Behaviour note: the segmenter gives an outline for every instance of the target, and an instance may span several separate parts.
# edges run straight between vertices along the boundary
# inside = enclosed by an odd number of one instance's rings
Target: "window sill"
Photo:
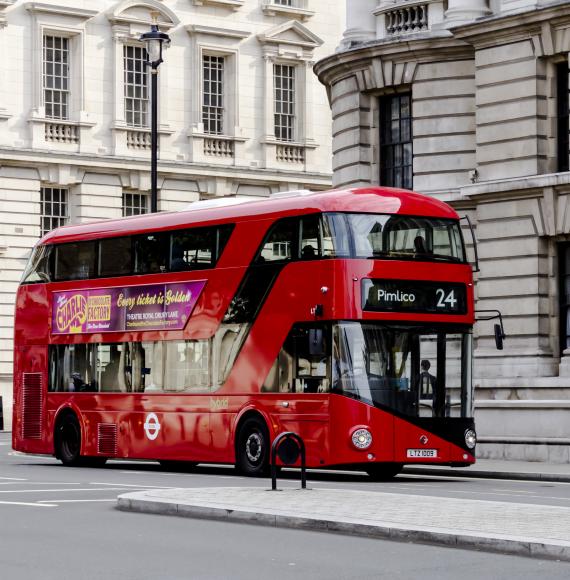
[[[219,6],[223,7],[228,8],[234,11],[238,10],[239,8],[243,6],[244,2],[243,0],[193,0],[193,4],[197,6],[206,5],[210,5]]]
[[[268,16],[273,16],[277,15],[298,18],[304,21],[313,16],[316,12],[303,8],[280,5],[266,0],[262,6],[262,11]]]

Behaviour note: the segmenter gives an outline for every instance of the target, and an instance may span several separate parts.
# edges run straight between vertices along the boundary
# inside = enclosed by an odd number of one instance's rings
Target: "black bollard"
[[[272,490],[277,490],[277,474],[276,457],[278,456],[283,464],[287,465],[291,465],[295,464],[300,454],[301,458],[301,473],[302,489],[306,489],[306,459],[305,446],[301,437],[297,434],[293,432],[284,432],[277,436],[272,445],[271,452],[271,466]]]

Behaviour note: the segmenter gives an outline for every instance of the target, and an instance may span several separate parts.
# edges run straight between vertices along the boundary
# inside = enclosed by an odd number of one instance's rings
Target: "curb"
[[[503,536],[479,536],[475,534],[456,533],[451,530],[443,531],[393,525],[374,524],[357,521],[325,519],[291,516],[266,512],[259,512],[203,505],[193,505],[157,500],[148,500],[136,498],[131,494],[125,494],[117,497],[116,509],[123,511],[164,515],[274,527],[334,533],[395,541],[424,543],[456,548],[481,550],[489,552],[564,561],[570,561],[570,544],[548,543],[521,538]]]
[[[570,475],[528,472],[488,471],[477,470],[477,471],[460,470],[432,467],[404,467],[401,473],[415,475],[433,475],[451,477],[462,477],[492,479],[519,480],[524,481],[566,482],[570,482]]]

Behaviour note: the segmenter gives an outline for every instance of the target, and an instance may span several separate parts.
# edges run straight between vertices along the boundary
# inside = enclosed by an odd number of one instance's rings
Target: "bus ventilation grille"
[[[117,455],[117,425],[108,423],[98,423],[97,430],[97,453],[106,456],[113,456]]]
[[[41,439],[42,433],[42,425],[44,401],[43,402],[42,373],[23,373],[22,378],[22,414],[22,439]]]

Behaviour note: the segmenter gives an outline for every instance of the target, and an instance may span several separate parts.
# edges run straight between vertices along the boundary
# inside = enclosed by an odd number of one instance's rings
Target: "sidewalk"
[[[508,479],[536,481],[570,482],[570,464],[561,464],[534,462],[478,459],[474,465],[464,468],[455,468],[440,466],[405,466],[403,473],[412,474],[441,475],[459,477],[470,477],[500,479]]]
[[[428,498],[424,496],[368,491],[320,489],[317,482],[310,482],[310,490],[289,488],[271,492],[269,481],[267,487],[247,488],[200,488],[157,490],[128,493],[118,497],[117,506],[120,510],[271,526],[340,533],[400,541],[433,543],[447,546],[570,561],[570,508],[490,501],[444,498]]]

